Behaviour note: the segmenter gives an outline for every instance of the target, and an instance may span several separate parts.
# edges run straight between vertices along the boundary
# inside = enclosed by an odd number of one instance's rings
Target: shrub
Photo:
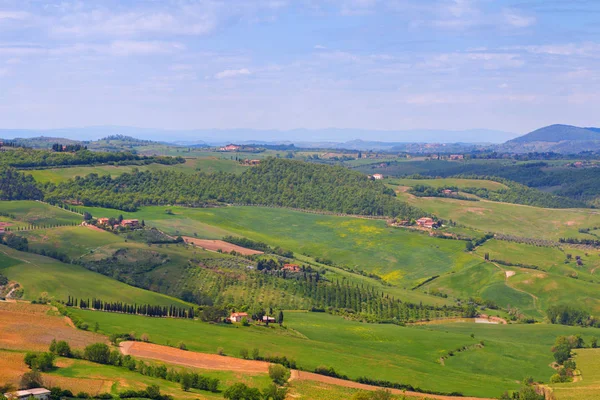
[[[223,356],[225,355],[224,350],[222,347],[219,347],[217,350],[217,354]]]
[[[240,357],[244,359],[248,359],[249,358],[249,354],[248,349],[244,348],[240,350]]]
[[[84,358],[89,361],[94,362],[101,364],[108,364],[110,357],[110,349],[107,344],[101,343],[96,343],[86,347],[84,351]]]
[[[279,385],[284,385],[290,377],[290,370],[285,367],[281,365],[277,364],[270,364],[269,367],[269,375],[273,382]]]

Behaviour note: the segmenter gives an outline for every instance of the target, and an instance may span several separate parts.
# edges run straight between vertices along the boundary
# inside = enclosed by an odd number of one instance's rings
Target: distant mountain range
[[[556,124],[541,128],[527,134],[511,140],[503,144],[498,146],[498,150],[520,153],[532,152],[578,153],[584,151],[600,151],[600,128],[596,128],[592,127],[584,128],[568,125]]]
[[[541,128],[521,136],[513,133],[493,130],[480,129],[456,131],[446,130],[377,131],[350,129],[332,129],[312,130],[300,129],[284,131],[240,129],[218,130],[167,130],[112,126],[107,126],[45,130],[20,130],[0,129],[0,139],[29,138],[30,145],[43,147],[49,142],[94,141],[108,136],[123,135],[140,139],[171,143],[182,146],[220,146],[228,143],[268,145],[294,145],[300,148],[326,148],[333,149],[386,151],[419,153],[460,152],[487,149],[502,152],[522,153],[533,152],[550,152],[575,154],[584,151],[600,151],[600,128],[590,127],[586,128],[557,124]],[[101,143],[106,149],[111,147],[106,143]],[[124,143],[129,146],[136,146],[132,143]]]
[[[69,128],[45,130],[0,129],[0,138],[10,139],[18,137],[23,138],[44,137],[59,137],[78,140],[96,140],[104,137],[118,134],[147,140],[175,142],[184,145],[203,144],[220,145],[232,142],[261,143],[313,143],[318,148],[320,144],[340,143],[357,140],[369,140],[394,144],[403,143],[501,143],[518,136],[518,134],[496,130],[482,129],[460,130],[404,130],[392,131],[384,130],[338,129],[334,128],[328,129],[261,130],[247,129],[209,129],[187,130],[169,130],[116,126],[97,126],[95,127]]]

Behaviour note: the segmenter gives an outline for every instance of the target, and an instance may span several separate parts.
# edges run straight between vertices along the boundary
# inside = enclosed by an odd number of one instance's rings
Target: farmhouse
[[[450,155],[450,160],[462,160],[464,159],[464,155],[460,154],[456,155],[458,154],[452,154],[454,155]]]
[[[16,392],[3,394],[8,399],[15,400],[28,399],[32,398],[42,400],[46,400],[50,399],[51,392],[44,388],[33,388],[35,389],[21,390]]]
[[[418,219],[416,222],[418,226],[423,227],[429,229],[433,229],[431,228],[437,227],[437,222],[435,222],[432,218],[426,217],[425,217]]]
[[[443,192],[443,194],[448,195],[454,194],[452,193],[454,192],[450,189],[444,189]]]
[[[220,148],[220,151],[236,151],[242,148],[241,147],[241,146],[233,144],[229,144],[225,146]]]
[[[237,323],[241,322],[243,318],[249,319],[248,318],[248,314],[246,313],[232,313],[229,318],[229,320],[233,323]]]
[[[265,315],[266,316],[263,316],[262,320],[264,321],[262,322],[268,323],[266,322],[271,323],[275,323],[276,321],[274,317],[270,317]]]
[[[299,265],[295,264],[284,264],[283,268],[281,269],[284,270],[294,272],[299,272],[301,271],[301,267]]]
[[[126,219],[121,222],[121,226],[125,227],[134,228],[138,227],[139,226],[139,222],[138,219]]]
[[[373,177],[373,179],[378,180],[382,180],[384,178],[382,174],[374,174]]]
[[[98,224],[103,225],[107,225],[109,222],[109,218],[98,218],[97,221]]]

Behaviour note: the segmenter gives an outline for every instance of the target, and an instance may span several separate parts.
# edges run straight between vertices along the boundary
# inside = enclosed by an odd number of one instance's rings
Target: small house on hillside
[[[276,321],[276,319],[274,317],[266,316],[267,315],[263,316],[262,320],[264,321],[262,322],[268,323],[266,322],[271,323],[275,323]]]
[[[229,318],[229,320],[233,323],[238,323],[242,322],[243,317],[244,318],[248,319],[248,314],[246,313],[232,313]]]
[[[452,193],[454,192],[450,189],[444,189],[443,192],[443,194],[448,195],[454,194]]]
[[[299,265],[295,264],[284,264],[283,268],[281,269],[284,270],[294,272],[299,272],[301,271],[301,267]]]
[[[33,388],[35,389],[22,390],[10,393],[5,393],[4,395],[7,399],[14,400],[22,400],[34,398],[40,400],[49,400],[51,391],[44,388]]]
[[[132,228],[136,228],[139,226],[139,222],[138,219],[125,219],[121,222],[121,226],[126,227]]]
[[[97,220],[97,224],[102,225],[107,225],[109,222],[109,218],[98,218]]]
[[[429,217],[425,217],[421,218],[416,221],[417,225],[424,228],[431,229],[437,227],[438,225],[436,221]]]
[[[383,175],[381,174],[374,174],[373,177],[373,179],[377,180],[381,180],[384,179]]]
[[[464,159],[464,155],[460,154],[453,154],[451,155],[450,156],[450,160],[462,160]]]

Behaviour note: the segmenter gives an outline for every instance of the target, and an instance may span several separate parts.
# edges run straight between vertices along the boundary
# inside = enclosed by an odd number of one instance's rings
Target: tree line
[[[19,169],[26,168],[54,167],[114,163],[118,165],[144,165],[155,163],[170,165],[184,163],[185,159],[181,157],[153,156],[142,156],[128,152],[95,152],[85,149],[73,152],[61,151],[38,150],[22,148],[17,148],[13,150],[0,153],[0,166],[14,167]]]
[[[161,306],[156,305],[144,304],[139,305],[135,304],[130,304],[119,302],[108,302],[98,299],[79,299],[68,296],[68,300],[64,304],[67,306],[100,311],[113,312],[140,315],[152,317],[161,317],[186,318],[193,319],[195,315],[195,311],[193,307]]]

